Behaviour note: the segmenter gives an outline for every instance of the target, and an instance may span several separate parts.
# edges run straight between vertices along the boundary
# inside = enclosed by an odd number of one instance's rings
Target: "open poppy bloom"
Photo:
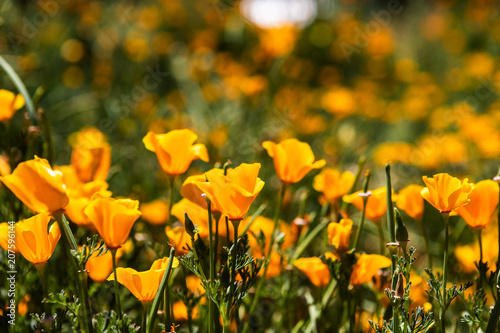
[[[191,239],[190,235],[186,232],[185,227],[181,225],[176,226],[166,226],[165,231],[169,241],[170,245],[175,248],[175,255],[183,255],[188,253],[191,243]]]
[[[74,166],[79,177],[84,182],[89,182],[93,180],[99,180],[104,181],[107,177],[111,163],[111,148],[104,134],[96,128],[92,127],[87,127],[71,135],[69,140],[73,150],[72,151],[70,164]]]
[[[53,223],[48,231],[48,226],[51,219],[49,213],[41,213],[23,221],[18,222],[15,226],[16,238],[16,244],[17,248],[24,258],[35,265],[46,263],[52,255],[61,235],[59,227],[57,223]]]
[[[64,210],[66,214],[72,222],[80,226],[92,226],[92,223],[84,213],[85,208],[87,207],[95,193],[98,193],[104,197],[109,197],[113,194],[109,191],[107,191],[108,185],[105,181],[97,180],[82,184],[79,188],[68,188],[67,192],[69,199],[69,203]]]
[[[344,251],[348,250],[351,231],[353,223],[352,219],[341,219],[341,221],[337,223],[335,222],[328,224],[328,234],[329,244],[334,246],[337,251]]]
[[[157,134],[150,132],[143,138],[143,142],[148,150],[155,152],[161,167],[168,175],[179,175],[185,173],[193,160],[200,159],[208,163],[209,157],[205,145],[201,144],[194,144],[198,137],[195,133],[188,129],[173,130],[164,134]]]
[[[351,275],[350,282],[354,285],[360,285],[364,283],[369,282],[377,273],[380,269],[385,268],[391,266],[391,260],[385,256],[374,254],[362,254],[358,259],[356,263],[353,268]]]
[[[484,180],[475,184],[473,189],[469,197],[470,201],[469,205],[462,206],[456,209],[456,211],[465,221],[471,228],[483,228],[491,221],[491,216],[497,207],[499,200],[499,188],[497,183],[492,180]]]
[[[248,164],[244,163],[235,168],[227,170],[227,175],[222,174],[216,169],[212,169],[205,174],[208,182],[199,182],[195,184],[206,194],[210,201],[215,203],[222,213],[228,215],[230,220],[241,220],[247,213],[251,204],[262,189],[265,183],[257,176],[261,167],[260,163]]]
[[[141,203],[139,209],[142,214],[142,220],[154,225],[160,225],[164,224],[168,221],[169,217],[169,213],[168,209],[169,209],[168,201],[163,199],[159,199],[146,203]]]
[[[183,184],[182,184],[180,192],[183,197],[196,204],[207,210],[207,203],[206,199],[203,195],[203,192],[197,185],[198,182],[206,182],[206,177],[205,173],[200,175],[196,175],[187,177]],[[211,208],[212,212],[219,211],[217,207],[214,203],[211,203]],[[223,174],[225,170],[221,169],[212,169],[214,170],[211,172]]]
[[[112,253],[109,251],[97,257],[97,252],[94,252],[87,262],[85,268],[88,272],[89,277],[96,282],[102,282],[106,280],[113,270]],[[116,253],[116,260],[117,262],[123,253],[122,248],[119,248]]]
[[[319,174],[314,177],[313,186],[316,191],[322,192],[326,199],[331,202],[337,200],[344,195],[348,193],[354,183],[355,177],[351,172],[344,172],[341,174],[337,169],[331,168],[324,168]]]
[[[396,205],[401,209],[405,211],[408,215],[414,219],[419,219],[422,217],[424,210],[424,201],[420,192],[425,188],[419,185],[412,184],[407,186],[399,191],[396,201]]]
[[[312,284],[318,287],[324,287],[329,283],[331,279],[330,272],[328,267],[320,258],[316,257],[312,257],[308,258],[300,258],[294,261],[293,265],[299,269],[303,273],[308,277]]]
[[[199,232],[199,236],[203,238],[209,236],[208,219],[208,211],[200,206],[192,202],[187,199],[183,199],[177,203],[173,205],[172,210],[172,214],[180,221],[184,224],[185,222],[185,214],[186,212],[193,223],[197,228]],[[215,223],[212,224],[215,226]]]
[[[305,175],[313,169],[317,169],[322,168],[326,163],[325,159],[315,161],[315,157],[309,145],[294,138],[282,141],[278,144],[271,141],[265,141],[262,145],[273,159],[275,170],[279,178],[286,183],[296,183],[303,179]]]
[[[421,192],[422,197],[442,213],[449,213],[459,207],[469,204],[470,200],[469,197],[474,187],[474,185],[468,182],[468,178],[462,181],[455,177],[453,177],[446,173],[439,173],[430,178],[423,176],[423,180],[427,186]]]
[[[382,187],[372,191],[368,191],[369,195],[366,205],[365,216],[375,223],[378,223],[385,214],[387,210],[387,192],[386,187]],[[343,196],[343,201],[353,204],[358,210],[363,211],[363,197],[361,197],[365,194],[361,191],[357,192]],[[392,195],[393,200],[396,198]]]
[[[116,269],[117,282],[118,282],[124,286],[141,302],[149,302],[153,301],[157,293],[160,284],[169,262],[169,258],[157,259],[152,265],[150,269],[142,272],[138,272],[134,269],[130,268],[124,268],[120,267]],[[179,261],[174,257],[172,265],[172,269],[179,265]],[[114,274],[110,274],[108,281],[114,280]]]
[[[9,91],[4,89],[0,89],[0,122],[11,119],[15,113],[15,111],[23,107],[25,103],[24,97],[20,94],[17,95]]]
[[[35,158],[21,163],[16,167],[12,174],[4,177],[0,177],[0,180],[27,206],[33,211],[37,213],[52,213],[65,208],[69,201],[66,191],[66,187],[63,181],[63,176],[61,172],[53,170],[47,160],[35,156]]]
[[[117,249],[126,241],[133,225],[142,213],[138,209],[139,201],[128,199],[115,199],[103,196],[97,192],[91,199],[91,201],[85,209],[84,213],[94,225],[103,240],[109,249]]]

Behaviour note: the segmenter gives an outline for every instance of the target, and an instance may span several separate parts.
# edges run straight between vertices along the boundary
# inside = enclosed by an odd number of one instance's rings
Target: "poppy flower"
[[[469,197],[474,187],[474,185],[468,182],[468,178],[462,181],[455,177],[453,177],[446,173],[439,173],[430,178],[423,176],[423,180],[427,186],[421,192],[422,197],[442,213],[449,213],[459,207],[469,204],[470,200]]]
[[[139,209],[142,214],[141,218],[145,221],[151,224],[156,225],[160,225],[164,224],[168,221],[169,217],[169,210],[168,201],[163,199],[158,199],[148,203],[141,203]]]
[[[155,152],[161,167],[168,175],[179,175],[185,173],[193,160],[200,159],[208,163],[209,157],[205,145],[201,144],[194,144],[198,137],[195,133],[188,129],[173,130],[164,134],[157,134],[150,132],[143,138],[143,142],[148,150]]]
[[[184,224],[185,216],[186,212],[193,223],[198,228],[200,237],[206,237],[209,235],[208,220],[208,211],[200,206],[186,199],[183,199],[177,203],[173,205],[172,210],[172,214],[180,221]]]
[[[304,176],[313,169],[317,169],[321,168],[327,163],[324,159],[316,161],[310,145],[293,138],[282,141],[278,144],[271,141],[265,141],[262,145],[267,151],[269,156],[273,158],[275,170],[279,178],[286,183],[296,183],[303,179]]]
[[[113,194],[109,191],[107,191],[108,185],[105,181],[97,180],[82,184],[76,188],[67,188],[67,194],[69,199],[69,203],[65,209],[65,213],[72,222],[80,226],[93,226],[92,222],[88,218],[84,213],[85,208],[87,207],[95,193],[99,193],[102,197],[109,197]]]
[[[115,199],[103,196],[99,193],[95,193],[90,202],[83,212],[94,225],[103,240],[109,249],[116,249],[126,242],[133,225],[142,213],[138,209],[139,201],[128,199]]]
[[[356,263],[353,268],[351,275],[350,282],[354,285],[360,285],[364,283],[369,282],[377,273],[380,269],[388,267],[391,265],[391,260],[385,256],[374,254],[362,254],[358,259]]]
[[[348,250],[351,231],[353,223],[352,219],[341,219],[341,221],[337,223],[335,222],[328,224],[328,234],[329,244],[334,246],[337,251],[344,251]]]
[[[367,192],[369,193],[368,199],[366,205],[365,216],[377,224],[385,214],[387,210],[387,192],[386,187],[382,187],[372,191]],[[363,211],[363,194],[362,190],[357,192],[343,196],[343,201],[353,204],[358,210]],[[395,195],[391,198],[395,199]]]
[[[0,180],[27,206],[33,211],[37,213],[52,213],[63,209],[70,202],[66,193],[66,187],[63,181],[63,177],[61,172],[52,169],[47,160],[36,157],[35,158],[21,163],[16,167],[12,174],[0,178]]]
[[[117,281],[124,286],[141,302],[149,302],[153,301],[155,297],[164,274],[169,262],[169,258],[155,260],[150,269],[146,271],[138,272],[135,269],[118,267],[116,270]],[[178,267],[179,263],[175,257],[172,264],[172,268]],[[108,281],[114,280],[114,274],[110,274]]]
[[[175,248],[176,255],[183,255],[188,253],[191,243],[191,238],[189,234],[185,230],[184,226],[178,225],[180,226],[166,226],[165,231],[169,241],[170,245]]]
[[[87,262],[85,268],[88,272],[89,277],[96,282],[102,282],[106,280],[111,273],[113,269],[112,255],[111,250],[97,257],[98,252],[94,252]],[[124,252],[121,247],[116,253],[116,261],[118,261]]]
[[[475,184],[473,189],[469,196],[470,202],[468,205],[462,206],[456,209],[456,211],[465,221],[471,228],[483,228],[491,221],[491,216],[497,207],[499,200],[499,188],[497,183],[492,180],[484,180]]]
[[[207,209],[207,203],[206,199],[203,195],[203,192],[197,185],[198,182],[206,182],[206,177],[205,173],[200,175],[196,175],[187,177],[183,184],[182,184],[180,192],[183,197],[194,203],[195,203],[205,209]],[[211,208],[212,212],[217,212],[219,211],[217,207],[214,203],[211,203]],[[214,170],[211,172],[223,174],[225,170],[221,169],[212,169]]]
[[[208,182],[197,182],[196,184],[219,209],[224,214],[228,215],[230,220],[241,220],[247,213],[251,204],[262,189],[265,183],[257,176],[261,167],[260,163],[248,164],[244,163],[235,168],[227,170],[227,175],[222,174],[216,169],[212,169],[205,174]]]
[[[6,251],[10,250],[15,252],[19,252],[14,242],[10,244],[9,243],[9,238],[10,240],[9,234],[9,228],[10,224],[6,222],[2,223],[0,223],[0,247],[1,247]],[[15,226],[14,228],[10,228],[10,230],[16,231],[15,230]]]
[[[1,155],[0,153],[0,176],[5,176],[10,175],[12,171],[9,162],[9,158],[4,154],[6,153],[2,153]],[[1,183],[0,185],[1,187]]]
[[[11,119],[15,113],[15,111],[23,107],[25,103],[24,97],[20,94],[17,95],[9,91],[4,89],[0,89],[0,122]]]
[[[344,172],[341,174],[337,169],[331,168],[324,168],[319,174],[314,177],[313,187],[317,192],[322,192],[326,199],[331,202],[337,200],[344,195],[348,193],[354,183],[355,177],[351,172]]]
[[[180,301],[176,301],[172,306],[172,309],[176,322],[184,322],[188,320],[188,311],[187,307],[184,302]],[[197,306],[195,306],[191,311],[191,318],[194,319],[198,319],[199,317],[199,310]]]
[[[16,246],[25,259],[34,264],[43,264],[47,262],[52,255],[61,235],[59,227],[57,223],[53,223],[49,230],[48,227],[51,218],[48,213],[41,213],[30,218],[19,222],[15,224],[16,236]]]
[[[96,128],[92,127],[87,127],[71,135],[69,139],[72,149],[70,164],[74,166],[79,177],[84,182],[89,182],[93,180],[106,180],[111,163],[111,148],[104,134]]]
[[[396,200],[396,204],[399,208],[403,210],[411,217],[416,220],[420,219],[422,217],[424,210],[424,201],[421,195],[421,191],[422,191],[424,187],[415,184],[411,184],[400,190],[397,196]]]
[[[308,258],[300,258],[294,261],[293,265],[299,269],[303,273],[308,277],[312,284],[318,287],[324,287],[329,283],[331,279],[330,272],[328,267],[320,258],[316,257],[312,257]]]

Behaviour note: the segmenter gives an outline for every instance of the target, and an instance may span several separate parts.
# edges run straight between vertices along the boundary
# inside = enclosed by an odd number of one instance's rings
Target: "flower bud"
[[[407,242],[409,241],[409,237],[407,229],[400,214],[398,209],[394,208],[395,215],[396,219],[396,238],[397,242],[401,243],[402,242]]]
[[[195,232],[195,226],[192,221],[189,217],[186,211],[185,216],[185,224],[184,222],[186,232],[188,233],[191,238],[194,238]]]

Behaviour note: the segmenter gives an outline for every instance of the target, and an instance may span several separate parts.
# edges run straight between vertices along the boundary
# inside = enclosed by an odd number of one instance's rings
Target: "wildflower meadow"
[[[500,316],[500,188],[500,4],[492,0],[393,0],[383,1],[339,0],[1,0],[0,9],[0,332],[55,332],[314,333],[343,332],[411,333],[424,332],[498,332]]]

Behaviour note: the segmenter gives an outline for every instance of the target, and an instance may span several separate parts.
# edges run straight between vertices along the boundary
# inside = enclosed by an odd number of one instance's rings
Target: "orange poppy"
[[[366,205],[365,216],[374,222],[378,223],[385,214],[387,210],[387,192],[386,187],[382,187],[368,192],[369,194],[368,199]],[[362,190],[357,192],[343,196],[343,201],[353,204],[358,210],[363,211],[363,194]],[[395,199],[395,196],[392,196],[393,200]]]
[[[106,280],[113,270],[112,255],[111,250],[97,257],[98,252],[94,252],[87,262],[84,268],[88,271],[88,275],[94,282],[102,282]],[[119,260],[123,253],[122,247],[116,251],[116,261]]]
[[[156,225],[160,225],[164,224],[168,221],[169,217],[169,210],[168,201],[163,199],[158,199],[147,203],[141,203],[139,209],[142,214],[141,218],[145,221],[151,224]]]
[[[364,283],[369,282],[377,273],[380,269],[388,267],[391,265],[391,260],[385,256],[374,254],[361,254],[353,268],[351,275],[350,282],[354,285],[360,285]]]
[[[300,258],[294,261],[293,265],[299,269],[303,273],[308,277],[312,284],[318,287],[324,287],[330,282],[331,278],[330,272],[328,267],[320,258],[316,257],[312,257],[308,258]]]
[[[0,89],[0,122],[11,119],[15,113],[15,111],[23,107],[25,103],[24,97],[20,94],[17,95],[9,91],[4,89]]]
[[[15,244],[15,229],[14,225],[4,222],[5,223],[0,223],[0,247],[1,247],[6,251],[10,250],[15,252],[19,252]],[[10,243],[9,245],[9,239],[13,239]],[[10,234],[8,230],[12,230]],[[14,233],[12,233],[13,230]],[[11,228],[8,227],[10,226]]]
[[[423,214],[424,210],[424,201],[422,197],[421,192],[424,187],[417,185],[413,184],[407,186],[400,190],[396,200],[396,204],[399,208],[403,210],[411,217],[416,220],[421,218]]]
[[[344,172],[341,174],[337,169],[331,168],[324,168],[319,174],[314,177],[313,187],[317,192],[322,192],[328,201],[334,201],[338,199],[344,195],[348,193],[354,183],[355,177],[351,172]]]
[[[193,223],[197,228],[199,232],[199,236],[203,238],[209,236],[208,219],[208,210],[186,199],[183,199],[177,203],[173,205],[172,210],[172,215],[176,216],[184,225],[185,221],[185,214],[186,212]]]
[[[283,182],[290,183],[296,183],[303,179],[304,176],[313,169],[317,169],[321,168],[327,163],[324,159],[316,161],[310,145],[293,138],[282,141],[278,144],[271,141],[265,141],[262,145],[273,159],[275,170],[278,176]]]
[[[206,175],[204,174],[199,175],[189,176],[184,182],[181,187],[180,194],[185,198],[200,206],[205,209],[207,209],[207,204],[206,199],[203,195],[203,192],[197,185],[198,182],[206,182]],[[221,169],[212,169],[214,170],[211,172],[223,174],[225,170]],[[211,208],[212,212],[219,211],[214,203],[211,203]]]
[[[469,197],[474,187],[474,185],[468,182],[468,179],[460,180],[445,173],[439,173],[430,178],[423,176],[423,180],[427,186],[421,192],[422,197],[442,213],[449,213],[461,206],[467,205],[470,201]]]
[[[490,222],[491,217],[497,206],[499,201],[499,188],[497,183],[492,180],[484,180],[475,184],[473,189],[469,196],[470,202],[468,205],[462,206],[456,209],[456,211],[465,221],[471,228],[483,228]]]
[[[334,246],[337,251],[344,251],[348,250],[349,246],[350,235],[351,233],[353,222],[351,219],[341,219],[341,221],[337,223],[335,222],[328,224],[328,234],[329,244]]]

